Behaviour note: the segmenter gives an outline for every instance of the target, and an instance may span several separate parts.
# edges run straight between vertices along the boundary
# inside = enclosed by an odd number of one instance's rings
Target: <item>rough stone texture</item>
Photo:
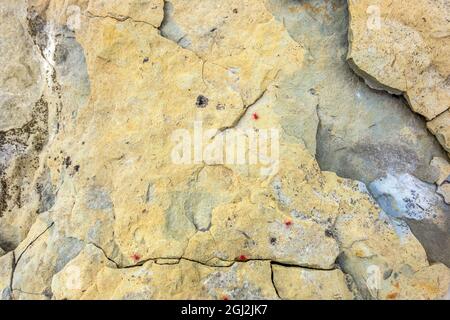
[[[158,262],[148,261],[141,267],[125,269],[118,269],[104,257],[102,252],[90,244],[79,256],[73,260],[59,273],[52,280],[52,291],[56,299],[176,299],[230,299],[237,300],[250,299],[254,300],[265,299],[277,299],[276,292],[271,282],[271,267],[269,262],[258,262],[236,263],[229,267],[211,267],[185,260],[170,264],[166,264],[162,261]],[[80,278],[74,278],[74,272],[80,274]]]
[[[1,16],[0,29],[2,40],[0,44],[0,62],[3,66],[0,81],[0,107],[1,111],[0,122],[0,247],[9,250],[14,249],[24,238],[35,218],[39,200],[39,195],[34,190],[41,171],[38,157],[47,140],[47,105],[42,98],[44,87],[44,77],[41,73],[41,64],[39,52],[33,47],[33,42],[29,33],[26,18],[26,5],[24,1],[8,1],[0,3],[0,12]]]
[[[370,89],[350,68],[346,60],[348,15],[345,1],[321,1],[317,0],[302,4],[297,1],[269,1],[267,6],[279,21],[283,22],[293,39],[302,44],[306,49],[303,71],[295,81],[297,95],[302,94],[305,98],[297,104],[304,104],[306,109],[314,109],[317,105],[318,115],[317,148],[316,157],[322,170],[334,171],[340,176],[358,180],[370,184],[391,175],[416,177],[429,183],[434,183],[445,175],[442,164],[429,165],[434,156],[444,161],[445,154],[437,142],[427,131],[422,119],[411,112],[404,101],[388,94]],[[425,184],[427,191],[425,197],[429,198],[427,209],[429,213],[427,222],[422,228],[414,223],[414,233],[426,248],[429,255],[441,262],[449,264],[447,245],[449,236],[447,230],[450,209],[444,202],[433,186]],[[406,187],[400,182],[396,189],[406,188],[409,192],[421,192],[411,183]],[[294,118],[303,127],[301,112]],[[398,190],[386,190],[387,194],[394,194]],[[404,216],[395,215],[411,224]],[[416,201],[408,194],[409,201]],[[433,215],[438,215],[440,219],[433,219]]]
[[[443,196],[444,197],[444,201],[448,204],[450,204],[450,186],[449,182],[438,187],[437,193]]]
[[[450,111],[446,111],[433,120],[427,123],[429,130],[436,136],[438,140],[447,152],[450,152]]]
[[[317,141],[317,143],[304,143],[315,153],[321,169],[335,172],[340,176],[369,183],[389,173],[408,173],[430,183],[435,183],[435,172],[428,167],[433,157],[446,157],[440,146],[428,132],[422,120],[408,109],[404,101],[381,91],[371,90],[351,69],[346,60],[347,49],[348,17],[346,1],[332,1],[314,0],[303,4],[298,1],[274,1],[267,1],[267,6],[278,20],[284,24],[292,38],[305,47],[305,61],[301,72],[294,78],[292,83],[282,86],[283,94],[278,97],[283,100],[283,108],[279,108],[282,124],[289,136],[307,137],[307,141]],[[315,129],[312,137],[301,129],[315,122]],[[310,113],[315,112],[317,106],[317,117],[309,117]]]
[[[18,1],[6,0],[1,2],[0,9],[1,18],[0,27],[0,31],[2,34],[2,42],[0,48],[0,62],[3,67],[0,77],[0,104],[2,112],[2,116],[0,120],[0,129],[2,132],[20,128],[24,126],[32,120],[32,115],[34,103],[40,99],[43,85],[38,55],[31,45],[31,39],[28,33],[26,24],[24,25],[24,18],[26,7],[17,3]]]
[[[442,185],[445,182],[450,182],[450,164],[446,159],[442,158],[433,158],[431,162],[431,166],[435,168],[437,172],[436,177],[437,175],[437,178],[435,182],[438,186]]]
[[[7,254],[0,257],[0,298],[3,300],[9,300],[11,297],[10,282],[13,269],[14,256],[12,252]]]
[[[388,175],[373,182],[369,186],[370,191],[385,212],[394,217],[400,218],[408,222],[413,232],[425,248],[431,261],[440,261],[450,266],[450,253],[448,249],[450,245],[450,225],[449,220],[450,209],[443,201],[441,196],[436,191],[436,186],[425,183],[412,176],[406,174],[404,175]]]
[[[450,280],[449,270],[443,263],[429,263],[425,250],[406,224],[394,216],[386,214],[369,194],[364,184],[321,170],[314,156],[323,143],[322,135],[331,125],[333,116],[322,121],[322,104],[326,116],[333,112],[332,96],[341,89],[327,90],[328,81],[317,87],[302,82],[309,67],[312,75],[318,67],[310,57],[312,51],[279,18],[277,4],[257,0],[203,1],[90,1],[30,0],[24,7],[33,49],[40,54],[41,75],[45,80],[42,99],[48,103],[47,142],[39,154],[39,177],[33,185],[35,199],[23,201],[34,208],[29,225],[7,254],[0,257],[0,288],[4,299],[295,299],[303,298],[438,299],[447,295]],[[175,130],[184,128],[192,134],[194,121],[201,121],[204,129],[219,129],[202,142],[219,143],[232,128],[246,129],[252,132],[272,127],[280,131],[280,159],[267,163],[280,170],[265,170],[269,175],[260,175],[268,164],[219,164],[205,160],[182,165],[173,163],[171,156],[176,143],[170,137]],[[418,120],[403,112],[392,126],[382,124],[393,132],[402,126],[402,119],[416,119],[408,123],[404,135],[417,142],[417,157],[406,173],[421,174],[433,183],[439,178],[435,168],[428,166],[433,156],[442,156]],[[375,106],[379,100],[387,107],[400,104],[387,95],[374,94],[360,82],[355,82],[373,102],[361,106]],[[318,16],[335,8],[339,15],[346,11],[343,2],[326,2],[326,11],[318,10]],[[315,8],[293,1],[294,10],[314,12]],[[294,282],[285,281],[286,271],[299,271]],[[76,20],[67,4],[78,6],[81,15]],[[339,61],[338,65],[348,77],[358,80]],[[336,61],[346,52],[344,42]],[[336,38],[331,37],[326,58]],[[5,220],[5,225],[17,226],[17,222]],[[377,175],[362,180],[368,182],[377,179]],[[363,140],[352,137],[347,144]],[[13,209],[15,216],[26,209]],[[330,58],[321,68],[332,65]]]
[[[429,120],[439,117],[428,125],[430,129],[437,136],[439,141],[448,152],[448,130],[450,122],[447,110],[450,106],[450,63],[448,57],[450,53],[450,44],[448,40],[450,24],[450,3],[445,0],[434,1],[428,0],[411,1],[407,0],[396,1],[384,0],[348,0],[351,19],[349,30],[350,49],[348,55],[349,61],[357,73],[361,75],[372,88],[383,89],[396,94],[404,94],[412,109]]]
[[[353,293],[349,290],[345,276],[339,269],[327,271],[311,270],[273,265],[274,280],[274,284],[281,298],[285,299],[308,300],[326,299],[327,300],[349,300],[354,298]]]

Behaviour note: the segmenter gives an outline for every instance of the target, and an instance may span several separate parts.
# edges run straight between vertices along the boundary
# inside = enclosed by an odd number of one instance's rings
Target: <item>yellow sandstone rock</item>
[[[437,157],[433,158],[431,162],[431,166],[435,167],[437,170],[438,174],[438,178],[435,183],[439,186],[443,184],[449,178],[450,174],[450,164],[446,159]]]
[[[14,272],[11,285],[0,279],[0,290],[20,299],[278,299],[309,299],[353,299],[345,277],[353,279],[359,297],[384,299],[441,298],[448,292],[449,269],[441,264],[430,265],[423,248],[407,227],[383,213],[362,184],[321,170],[305,143],[292,141],[283,128],[279,115],[274,109],[280,107],[280,87],[301,71],[304,64],[304,50],[266,8],[263,1],[171,1],[170,6],[159,1],[70,1],[80,8],[80,23],[73,33],[84,54],[80,59],[88,74],[89,98],[78,103],[76,95],[86,94],[83,88],[61,93],[65,108],[54,110],[58,104],[49,106],[51,121],[59,119],[58,129],[53,133],[41,159],[41,166],[48,169],[48,184],[54,186],[54,203],[37,217],[26,237],[14,251]],[[279,133],[279,139],[270,142],[278,145],[279,156],[263,157],[262,147],[258,149],[258,161],[251,163],[251,152],[246,151],[244,164],[234,161],[214,163],[205,158],[205,149],[190,144],[191,153],[186,164],[173,163],[173,151],[179,142],[173,139],[174,132],[184,132],[183,138],[195,145],[196,125],[200,123],[206,136],[199,139],[208,151],[238,129],[245,133],[244,145],[250,144],[250,137],[272,129]],[[32,1],[33,17],[45,17],[50,30],[61,30],[73,17],[68,14],[65,1]],[[56,77],[63,87],[77,82],[64,76],[64,69],[55,69]],[[0,270],[7,274],[11,259],[10,253],[0,258]]]
[[[448,58],[450,51],[450,42],[448,38],[450,31],[450,23],[448,19],[449,5],[447,1],[437,1],[421,0],[417,1],[403,0],[399,1],[381,0],[349,0],[350,19],[349,34],[350,47],[348,58],[355,71],[361,75],[369,85],[377,89],[383,89],[396,94],[403,94],[408,101],[413,111],[417,112],[428,120],[439,119],[429,124],[430,130],[437,135],[439,141],[448,152],[448,141],[444,138],[450,125],[449,118],[445,115],[450,106],[450,89],[448,79],[450,72],[450,62]],[[436,122],[440,123],[439,133],[435,128]]]
[[[427,123],[427,126],[429,129],[437,138],[446,151],[450,153],[450,111],[446,111],[433,120]]]
[[[274,282],[279,294],[283,299],[310,300],[324,299],[331,300],[349,300],[354,298],[353,293],[349,289],[346,282],[345,276],[339,269],[327,271],[287,267],[273,265],[274,278]]]

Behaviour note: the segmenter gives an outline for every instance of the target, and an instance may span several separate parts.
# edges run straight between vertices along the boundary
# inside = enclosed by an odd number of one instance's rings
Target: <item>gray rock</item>
[[[184,31],[180,27],[173,18],[173,10],[174,12],[173,4],[169,1],[164,1],[164,18],[162,22],[160,27],[161,35],[166,38],[173,41],[182,47],[186,48],[190,46],[191,42]]]
[[[55,266],[55,274],[62,270],[66,265],[69,262],[77,256],[84,247],[84,243],[78,239],[72,238],[62,238],[58,242],[57,258]]]
[[[413,177],[432,183],[436,180],[436,171],[429,165],[433,156],[446,157],[445,153],[432,135],[427,130],[424,120],[412,112],[405,101],[399,97],[371,89],[352,70],[346,61],[347,51],[348,10],[346,1],[337,1],[311,0],[306,3],[292,0],[267,0],[267,7],[277,19],[283,22],[292,38],[301,44],[307,51],[303,72],[290,84],[304,99],[296,101],[297,113],[290,110],[291,106],[287,105],[283,115],[289,114],[289,122],[298,122],[296,128],[304,128],[304,119],[311,121],[311,117],[304,110],[315,110],[316,106],[319,120],[317,132],[312,141],[304,144],[311,146],[316,145],[316,157],[322,170],[335,172],[340,176],[360,181],[368,184],[391,173],[408,181],[410,189],[399,180],[390,192],[376,195],[376,184],[372,185],[372,190],[385,211],[395,217],[403,217],[424,246],[431,260],[443,262],[450,266],[448,249],[449,229],[448,214],[443,214],[448,209],[434,188]],[[311,134],[293,129],[293,136],[298,135],[304,142],[311,140]],[[439,222],[432,216],[441,211]],[[414,192],[421,200],[417,204],[414,195],[408,192]],[[441,230],[434,234],[431,230]],[[430,219],[418,219],[425,216]],[[427,209],[420,209],[422,205]]]
[[[431,182],[435,178],[429,164],[433,156],[445,157],[441,147],[427,130],[424,121],[410,111],[405,101],[389,94],[372,90],[354,73],[346,62],[348,17],[347,4],[343,1],[312,0],[307,3],[289,0],[267,0],[267,6],[277,19],[283,22],[291,36],[306,49],[306,60],[302,72],[291,81],[290,88],[293,96],[301,96],[293,105],[283,104],[283,118],[285,129],[293,135],[302,138],[309,149],[317,144],[316,157],[322,169],[335,172],[340,176],[368,183],[390,172],[407,173],[412,174],[425,181]],[[308,121],[310,126],[317,127],[310,110],[315,111],[317,105],[317,114],[320,119],[316,136],[315,129],[313,139],[306,129]]]
[[[112,202],[108,191],[100,187],[93,187],[87,192],[86,197],[86,204],[89,209],[94,210],[105,210],[110,209],[114,206]]]
[[[369,186],[369,188],[375,198],[386,213],[393,217],[401,219],[407,222],[414,234],[426,249],[429,259],[436,262],[442,262],[450,267],[450,253],[448,249],[450,246],[450,208],[436,192],[436,186],[425,183],[410,175],[406,174],[400,175],[388,175],[373,182]]]

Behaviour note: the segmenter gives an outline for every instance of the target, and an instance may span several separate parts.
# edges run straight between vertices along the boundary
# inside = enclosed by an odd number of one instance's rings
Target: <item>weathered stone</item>
[[[438,193],[443,196],[444,200],[447,204],[450,204],[450,184],[448,183],[446,183],[438,187],[437,193]]]
[[[28,29],[25,20],[26,6],[25,1],[21,1],[5,0],[0,5],[0,31],[2,35],[2,41],[0,45],[0,63],[2,66],[2,72],[0,76],[0,107],[1,111],[0,124],[0,131],[6,131],[23,127],[24,125],[32,120],[32,112],[34,104],[41,97],[43,86],[43,80],[41,74],[39,58],[32,46],[31,38],[28,33]]]
[[[355,71],[363,77],[368,85],[378,89],[383,89],[396,94],[403,94],[414,111],[424,116],[427,120],[431,120],[443,113],[450,107],[450,89],[448,79],[450,72],[450,64],[448,58],[450,51],[450,45],[447,39],[450,22],[448,18],[449,6],[448,1],[439,1],[431,2],[427,0],[414,1],[414,5],[409,1],[405,0],[399,1],[379,0],[375,1],[367,0],[357,1],[348,1],[351,20],[349,30],[350,49],[348,54],[348,58]],[[449,126],[448,116],[444,116],[441,121],[445,123],[446,128],[441,128],[437,138],[448,152],[448,143],[445,139],[445,132]]]
[[[14,256],[12,252],[9,253],[0,257],[0,299],[3,300],[10,300],[11,298],[11,289],[10,284],[12,272],[13,272]]]
[[[321,299],[328,300],[352,300],[354,296],[347,286],[345,275],[338,269],[329,271],[304,269],[300,268],[296,268],[273,265],[273,275],[274,283],[278,293],[282,299],[301,300],[317,300]]]
[[[150,261],[141,266],[127,269],[118,269],[104,257],[101,251],[93,246],[87,246],[85,250],[59,273],[53,277],[52,286],[52,291],[56,299],[212,299],[231,299],[235,300],[250,299],[278,299],[271,281],[271,268],[269,262],[258,262],[236,263],[229,267],[211,267],[189,261],[182,260],[174,264],[161,264]]]
[[[372,194],[386,213],[393,217],[399,218],[408,222],[414,234],[421,242],[427,251],[428,257],[433,261],[438,261],[450,266],[450,255],[448,249],[448,245],[450,245],[450,216],[449,218],[450,208],[436,192],[436,186],[425,183],[412,176],[406,175],[395,176],[389,175],[375,181],[368,186]]]
[[[47,133],[48,107],[43,95],[46,77],[42,75],[41,58],[33,43],[26,17],[27,6],[25,1],[7,1],[0,3],[0,12],[1,16],[0,29],[2,40],[0,44],[0,62],[3,67],[0,79],[0,207],[0,246],[9,251],[15,248],[25,237],[35,218],[39,205],[39,196],[36,190],[36,184],[43,171],[40,167],[39,156],[47,140]]]
[[[433,184],[438,178],[439,170],[429,164],[431,159],[437,156],[442,159],[446,156],[437,142],[427,131],[424,121],[407,109],[404,101],[388,94],[372,90],[351,71],[346,61],[347,45],[347,8],[344,2],[315,0],[305,4],[289,1],[268,1],[268,7],[279,20],[283,22],[292,37],[308,49],[302,73],[295,79],[296,93],[289,92],[290,96],[301,95],[306,97],[296,104],[301,105],[306,101],[309,109],[314,109],[317,104],[320,121],[317,133],[317,149],[316,156],[322,170],[334,171],[340,176],[358,180],[369,184],[389,174],[401,175],[408,174]],[[438,246],[440,252],[446,252],[446,241],[436,240],[449,237],[443,229],[433,236],[427,231],[428,235],[419,237],[427,249]],[[440,212],[441,219],[447,216],[442,210],[446,208],[433,188],[429,186],[426,194],[434,200],[435,207],[428,205],[428,213]],[[286,105],[283,110],[290,117],[282,117],[282,122],[292,118],[299,123],[298,127],[304,127],[301,116],[296,117],[287,112],[290,106]],[[431,254],[435,259],[441,255]],[[449,259],[437,260],[447,263]],[[427,224],[425,230],[433,227]]]
[[[13,256],[8,296],[19,299],[276,299],[278,287],[281,298],[291,299],[321,297],[349,299],[354,296],[368,298],[442,298],[448,291],[448,270],[443,264],[430,265],[423,248],[406,225],[386,215],[372,199],[363,183],[341,178],[334,173],[322,171],[315,159],[321,95],[317,88],[298,89],[307,64],[305,45],[293,40],[281,21],[274,18],[270,4],[255,0],[205,1],[143,1],[72,1],[81,14],[74,17],[63,0],[30,0],[27,17],[39,31],[32,37],[43,54],[40,67],[54,76],[46,77],[45,97],[49,102],[48,141],[39,158],[40,171],[34,204],[39,213],[24,240],[10,253],[1,257]],[[235,129],[243,130],[250,137],[270,129],[279,131],[279,157],[272,153],[255,162],[215,162],[200,156],[193,138],[201,120],[203,130],[214,129],[201,141],[210,153]],[[184,128],[180,137],[189,141],[190,159],[181,165],[173,159],[177,144],[172,135]],[[374,295],[367,288],[366,280],[372,273],[371,265],[383,270]],[[434,147],[427,142],[428,137],[417,144],[425,154],[416,162],[429,164]],[[287,269],[307,272],[298,275],[295,289],[283,280]],[[422,135],[422,128],[404,135],[415,138]],[[307,276],[311,280],[304,295],[300,290]],[[322,288],[326,281],[333,281],[333,286]],[[328,112],[337,105],[327,103]],[[419,171],[428,176],[428,168]],[[400,293],[392,294],[400,284]],[[373,95],[373,105],[380,99]],[[350,281],[356,286],[349,291]],[[332,93],[325,100],[332,101]]]
[[[442,185],[446,181],[450,182],[450,164],[446,159],[442,158],[434,158],[431,162],[431,166],[435,168],[436,168],[437,174],[436,172],[437,180],[435,181],[438,186]]]
[[[447,152],[450,152],[450,111],[446,111],[433,120],[427,123],[429,130],[436,136],[438,140]]]
[[[408,109],[404,101],[388,94],[370,89],[349,67],[346,58],[347,51],[348,15],[346,2],[316,0],[305,3],[284,0],[268,1],[267,7],[279,21],[283,22],[292,38],[306,48],[305,59],[302,70],[289,82],[279,87],[282,92],[278,97],[283,103],[276,111],[280,116],[280,120],[287,135],[304,141],[309,150],[315,153],[321,169],[336,172],[339,176],[369,183],[391,172],[408,173],[428,182],[435,182],[434,171],[428,166],[433,157],[446,157],[439,144],[428,132],[423,120]],[[311,137],[308,127],[314,132]]]

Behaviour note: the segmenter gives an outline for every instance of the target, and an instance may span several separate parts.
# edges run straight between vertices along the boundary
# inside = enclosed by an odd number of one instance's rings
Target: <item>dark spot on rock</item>
[[[270,243],[271,245],[275,245],[277,241],[277,239],[273,237],[271,238],[270,239]]]
[[[67,169],[71,164],[72,162],[70,157],[69,156],[65,158],[63,162],[64,165]]]
[[[47,46],[48,40],[48,36],[45,31],[45,27],[47,23],[45,19],[33,10],[29,10],[27,15],[28,25],[28,29],[29,33],[33,39],[34,43],[43,51]]]
[[[143,60],[143,63],[145,63],[149,62],[149,58],[147,57],[146,56]]]
[[[53,188],[49,179],[49,176],[47,176],[44,181],[38,182],[36,185],[36,190],[39,196],[39,204],[40,202],[39,208],[37,212],[38,214],[46,212],[50,210],[53,206],[55,204],[56,198]]]
[[[75,172],[79,172],[80,166],[81,165],[75,165],[74,168]]]
[[[225,105],[219,103],[218,105],[217,103],[216,109],[219,110],[224,110],[225,109]]]
[[[67,59],[69,55],[69,53],[68,49],[60,44],[58,44],[55,49],[54,56],[54,62],[58,65],[63,63],[68,60]]]
[[[210,100],[206,97],[202,95],[200,95],[197,97],[196,106],[199,108],[204,108],[208,105],[209,101]]]
[[[234,10],[233,8],[233,13],[236,14],[238,13],[238,9],[236,7]]]
[[[317,93],[315,89],[314,88],[310,88],[312,89],[309,89],[309,93],[312,95],[317,95]]]
[[[10,197],[8,193],[8,188],[7,183],[3,178],[0,182],[0,217],[2,217],[8,206],[7,201]]]
[[[333,236],[333,232],[331,230],[327,229],[325,231],[325,236],[332,238]]]
[[[141,256],[138,254],[136,253],[132,255],[132,259],[136,262],[137,262],[141,260]]]
[[[392,273],[393,273],[393,269],[389,269],[385,271],[383,275],[383,279],[386,280],[391,277]]]

